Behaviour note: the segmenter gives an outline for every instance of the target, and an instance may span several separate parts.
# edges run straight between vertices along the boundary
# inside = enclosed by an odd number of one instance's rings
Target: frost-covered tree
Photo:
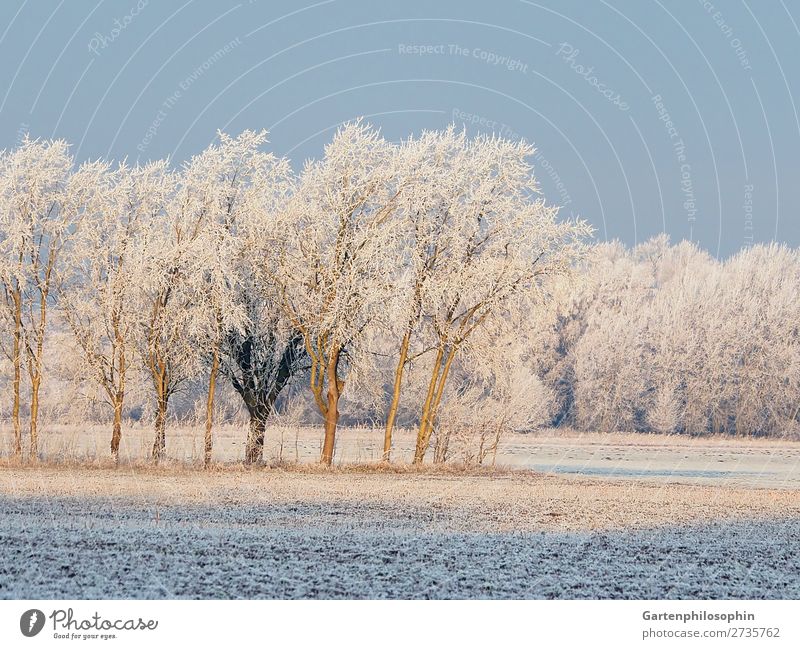
[[[526,144],[493,137],[479,136],[470,140],[449,130],[440,136],[444,141],[432,154],[450,158],[432,173],[426,185],[435,197],[422,199],[417,210],[412,203],[406,208],[415,242],[409,247],[417,258],[412,263],[412,299],[408,301],[410,330],[421,323],[420,334],[427,339],[422,346],[431,349],[434,358],[421,411],[414,462],[422,462],[428,447],[453,363],[473,334],[493,319],[502,317],[510,310],[531,309],[544,300],[543,278],[568,273],[583,251],[582,239],[591,232],[586,223],[558,220],[556,208],[548,205],[539,197],[530,162],[533,148]]]
[[[166,165],[163,161],[131,168],[123,165],[113,172],[106,174],[90,210],[69,242],[59,266],[60,285],[59,298],[60,311],[73,334],[79,353],[75,355],[72,370],[74,374],[98,389],[113,412],[111,452],[113,458],[117,460],[122,434],[122,418],[129,375],[134,364],[135,343],[142,335],[143,318],[142,285],[144,274],[149,271],[149,234],[145,229],[161,218],[164,206]]]
[[[459,190],[456,181],[458,172],[455,166],[460,162],[459,153],[464,146],[465,133],[457,134],[451,126],[444,132],[424,132],[419,139],[408,139],[395,154],[398,158],[397,172],[404,190],[398,198],[397,211],[401,218],[399,242],[403,264],[399,264],[394,282],[395,288],[389,302],[391,330],[401,339],[398,346],[390,402],[386,417],[383,454],[383,461],[390,461],[393,430],[398,412],[407,364],[432,349],[419,340],[417,335],[423,315],[422,308],[423,289],[440,262],[440,257],[449,254],[444,239],[450,218],[448,204]]]
[[[26,136],[19,148],[0,157],[0,254],[3,261],[0,268],[6,308],[10,309],[13,326],[11,356],[14,367],[14,396],[13,415],[15,438],[15,451],[21,451],[21,429],[19,420],[22,354],[30,383],[30,457],[35,460],[38,455],[38,424],[40,391],[44,375],[43,365],[49,308],[52,304],[56,267],[65,243],[78,225],[93,194],[101,184],[107,166],[102,163],[86,163],[76,170],[66,142],[60,140],[48,141],[31,140]]]
[[[202,217],[201,231],[192,247],[191,284],[198,303],[204,305],[193,323],[192,334],[196,346],[207,358],[209,369],[209,387],[207,395],[205,459],[210,462],[214,390],[218,371],[227,376],[242,399],[250,418],[244,461],[250,463],[262,460],[265,427],[281,392],[298,367],[300,339],[289,324],[280,304],[276,271],[282,249],[281,238],[276,231],[285,214],[294,183],[289,163],[261,150],[266,141],[267,133],[246,131],[234,138],[220,132],[219,141],[191,160],[184,173],[184,183],[195,198]]]
[[[20,416],[23,362],[23,347],[22,292],[24,283],[23,266],[23,250],[17,250],[15,258],[9,256],[8,248],[13,245],[8,242],[10,219],[1,221],[2,229],[0,235],[5,254],[0,257],[0,274],[3,286],[2,317],[3,327],[1,343],[3,352],[13,367],[12,389],[13,401],[11,412],[14,440],[13,454],[19,458],[22,454],[22,429]],[[2,157],[2,165],[5,173],[8,153],[3,152]]]
[[[195,300],[189,278],[192,272],[192,247],[202,231],[203,215],[197,208],[197,198],[181,181],[181,174],[170,170],[164,161],[152,168],[148,181],[149,209],[144,212],[136,253],[141,259],[141,273],[137,278],[138,298],[142,311],[141,327],[137,327],[136,349],[152,383],[155,407],[153,459],[157,461],[163,458],[166,452],[165,432],[169,400],[184,382],[198,373],[202,361],[189,334],[205,307]]]
[[[355,122],[341,127],[325,150],[323,160],[308,163],[303,170],[285,230],[288,236],[285,254],[278,272],[284,307],[294,327],[301,333],[310,364],[310,383],[315,402],[325,421],[325,436],[320,462],[330,465],[333,458],[341,397],[348,369],[358,362],[359,346],[365,331],[383,312],[393,290],[392,276],[399,261],[397,257],[397,221],[394,217],[402,187],[394,170],[396,147],[386,141],[370,126]]]

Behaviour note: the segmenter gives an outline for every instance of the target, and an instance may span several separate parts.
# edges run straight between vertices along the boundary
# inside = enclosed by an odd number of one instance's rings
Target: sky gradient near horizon
[[[394,140],[449,124],[531,141],[536,144],[535,171],[547,200],[563,205],[563,214],[581,216],[594,224],[598,240],[619,239],[630,245],[665,231],[674,241],[691,238],[716,255],[725,256],[750,243],[776,240],[799,246],[800,76],[800,1],[709,0],[539,0],[370,2],[366,0],[267,1],[143,0],[11,0],[0,4],[0,148],[14,147],[25,135],[68,139],[78,160],[100,157],[143,161],[168,156],[178,163],[203,149],[220,129],[234,134],[244,129],[269,129],[272,151],[290,157],[297,169],[307,157],[318,157],[338,125],[361,115]]]

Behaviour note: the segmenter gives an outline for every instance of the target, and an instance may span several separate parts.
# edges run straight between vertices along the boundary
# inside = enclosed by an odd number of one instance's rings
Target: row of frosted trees
[[[504,430],[526,428],[542,422],[551,395],[536,373],[538,361],[520,334],[547,305],[556,281],[570,277],[587,250],[583,242],[591,231],[584,222],[561,220],[537,193],[528,144],[481,136],[471,139],[451,129],[391,144],[370,127],[358,122],[344,125],[325,148],[324,155],[295,174],[288,162],[264,151],[266,133],[245,132],[234,138],[221,133],[217,142],[176,170],[166,160],[135,167],[99,161],[75,165],[64,142],[25,140],[18,149],[0,154],[0,286],[3,292],[1,338],[10,402],[6,412],[13,432],[13,454],[22,455],[26,431],[30,458],[38,457],[40,397],[56,366],[69,374],[87,397],[103,400],[110,421],[111,455],[117,459],[132,386],[146,383],[153,414],[153,460],[164,458],[171,399],[188,383],[205,389],[205,462],[211,462],[216,394],[220,381],[229,385],[249,414],[245,462],[262,461],[266,426],[287,389],[303,383],[325,429],[321,462],[332,462],[342,397],[361,402],[385,423],[384,459],[389,459],[398,412],[418,429],[414,462],[422,462],[434,438],[438,455],[447,454],[448,431],[458,422],[480,428],[488,449]]]
[[[221,134],[218,142],[177,170],[164,161],[133,167],[93,161],[76,167],[64,142],[25,141],[18,149],[0,154],[0,343],[1,413],[11,431],[12,454],[38,456],[40,409],[58,393],[76,395],[91,417],[110,421],[111,456],[118,456],[125,421],[145,402],[154,428],[152,456],[157,461],[166,454],[168,421],[187,392],[202,405],[206,464],[211,460],[215,412],[240,409],[247,417],[245,461],[261,462],[266,428],[278,408],[302,404],[304,422],[324,425],[323,463],[332,462],[340,412],[350,421],[379,421],[384,430],[384,459],[389,459],[396,426],[416,428],[415,462],[422,462],[431,448],[435,460],[482,461],[494,453],[503,433],[549,424],[585,430],[782,436],[800,434],[800,255],[780,244],[752,246],[722,261],[685,242],[671,246],[663,236],[628,250],[619,243],[584,245],[590,231],[584,223],[565,221],[537,195],[527,145],[489,137],[470,139],[455,131],[432,132],[393,145],[359,122],[340,128],[321,158],[295,173],[287,162],[265,152],[265,133]]]

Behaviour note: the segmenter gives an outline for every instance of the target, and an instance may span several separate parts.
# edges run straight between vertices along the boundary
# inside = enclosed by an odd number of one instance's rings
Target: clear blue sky
[[[0,147],[13,147],[25,131],[36,137],[65,137],[80,160],[99,156],[145,160],[169,155],[178,162],[203,149],[218,130],[268,129],[273,150],[292,159],[298,167],[306,157],[316,157],[339,123],[363,115],[392,139],[452,123],[534,141],[538,148],[537,175],[547,199],[594,223],[599,240],[618,238],[630,244],[666,230],[673,240],[692,238],[715,254],[726,255],[753,241],[781,240],[798,246],[800,106],[800,2],[796,0],[569,0],[423,1],[383,2],[362,0],[213,2],[201,0],[7,0],[0,4]]]

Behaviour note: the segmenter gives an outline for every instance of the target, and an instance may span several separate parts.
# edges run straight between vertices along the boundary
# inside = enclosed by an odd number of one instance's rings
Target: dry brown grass
[[[175,475],[195,474],[199,475],[217,474],[226,472],[239,473],[253,473],[266,470],[290,473],[311,474],[391,474],[414,475],[467,475],[492,476],[533,473],[528,470],[510,467],[495,467],[463,464],[457,462],[416,464],[405,462],[345,462],[327,466],[318,462],[301,462],[272,460],[251,466],[242,462],[213,462],[206,468],[200,460],[190,461],[166,458],[157,464],[149,460],[132,460],[115,462],[109,458],[83,458],[69,457],[32,461],[26,458],[10,457],[0,457],[0,469],[38,470],[51,469],[135,471],[140,474]]]
[[[521,454],[579,446],[589,452],[609,447],[623,451],[714,452],[789,452],[800,456],[800,440],[769,438],[672,435],[617,432],[604,433],[545,428],[529,433],[509,434],[502,440],[497,463],[513,463]],[[40,452],[45,461],[72,466],[111,466],[109,446],[110,426],[95,424],[87,425],[61,424],[42,427],[40,439]],[[272,426],[268,428],[265,443],[265,456],[269,462],[281,463],[288,462],[316,463],[320,454],[323,432],[320,427],[285,428]],[[383,428],[341,427],[337,434],[336,458],[348,464],[377,463],[382,456]],[[192,466],[201,461],[203,456],[203,426],[186,424],[169,426],[167,432],[168,456]],[[215,427],[214,436],[214,459],[222,463],[235,463],[242,460],[246,430],[241,426],[226,424]],[[152,432],[148,426],[123,426],[121,457],[138,465],[146,465],[152,445]],[[415,443],[415,430],[397,429],[392,458],[402,463],[412,460]],[[12,448],[12,434],[8,426],[0,426],[0,458],[8,457]]]

